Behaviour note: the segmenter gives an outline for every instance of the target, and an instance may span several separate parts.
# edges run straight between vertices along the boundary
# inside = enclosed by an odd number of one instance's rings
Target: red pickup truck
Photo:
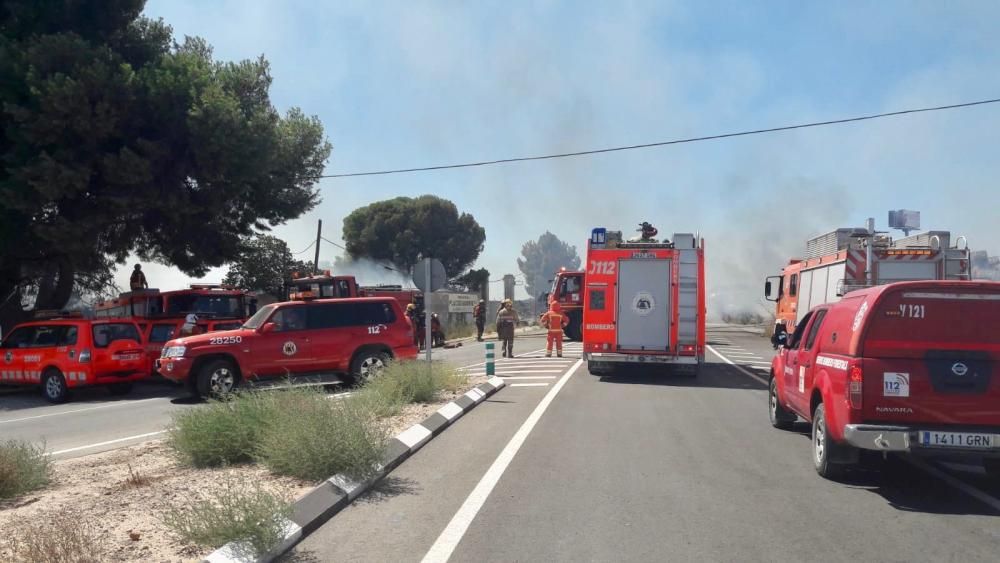
[[[776,428],[787,429],[800,417],[811,423],[813,461],[819,475],[834,479],[858,461],[861,450],[929,455],[963,456],[981,461],[989,474],[1000,478],[1000,374],[994,379],[1000,356],[1000,282],[918,281],[891,284],[850,292],[841,301],[816,307],[805,316],[772,361],[769,398],[770,421]]]

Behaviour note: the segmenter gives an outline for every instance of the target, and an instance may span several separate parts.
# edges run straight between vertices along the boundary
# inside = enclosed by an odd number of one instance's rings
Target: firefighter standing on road
[[[547,336],[546,357],[551,357],[554,342],[558,357],[562,357],[562,346],[564,329],[568,323],[568,317],[562,313],[560,304],[555,301],[551,301],[549,310],[540,316],[540,324],[548,329]]]
[[[502,357],[513,357],[512,349],[516,324],[519,322],[519,318],[510,299],[506,299],[497,314],[496,320],[498,336],[501,341]]]
[[[473,314],[477,330],[477,341],[481,342],[485,326],[486,308],[485,301],[481,299],[478,304],[474,307]]]

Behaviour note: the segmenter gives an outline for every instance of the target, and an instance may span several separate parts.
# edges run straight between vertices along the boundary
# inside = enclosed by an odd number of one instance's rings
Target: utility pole
[[[317,235],[315,246],[314,269],[314,274],[318,274],[319,272],[318,264],[320,252],[321,237],[322,227],[322,219],[318,220]]]

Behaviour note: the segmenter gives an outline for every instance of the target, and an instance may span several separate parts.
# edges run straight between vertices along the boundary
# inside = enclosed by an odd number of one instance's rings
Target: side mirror
[[[276,323],[272,322],[267,322],[261,327],[260,332],[263,334],[274,332],[277,328]]]
[[[766,296],[770,296],[772,289],[772,285],[770,280],[768,280],[767,282],[766,280],[764,292]]]
[[[766,278],[764,289],[764,299],[768,301],[776,302],[780,299],[782,286],[781,277],[779,276],[773,276]],[[777,286],[775,286],[775,281],[777,282]]]

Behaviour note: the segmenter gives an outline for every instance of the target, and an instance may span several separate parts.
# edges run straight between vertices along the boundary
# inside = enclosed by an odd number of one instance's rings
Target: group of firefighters
[[[539,324],[547,329],[546,357],[551,357],[554,345],[558,357],[562,357],[563,332],[569,321],[568,316],[562,312],[560,304],[554,300],[549,302],[549,309],[539,317]],[[495,321],[498,335],[501,345],[502,357],[513,357],[513,342],[515,334],[515,328],[520,319],[514,307],[511,299],[505,299],[498,310]],[[481,342],[485,327],[486,311],[486,304],[484,300],[480,300],[473,310],[473,314],[477,328],[477,340]]]

